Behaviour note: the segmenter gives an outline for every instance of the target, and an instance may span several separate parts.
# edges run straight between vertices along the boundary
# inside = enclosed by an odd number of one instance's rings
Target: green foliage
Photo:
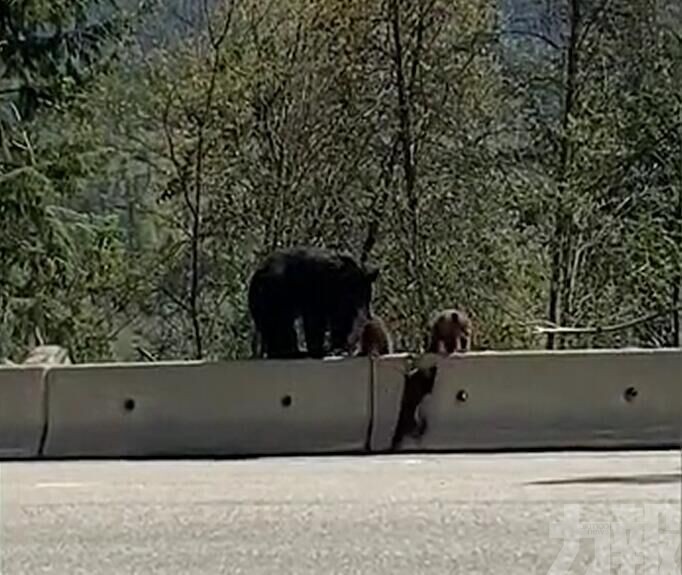
[[[29,2],[22,21],[27,30],[69,30],[63,38],[99,38],[35,53],[35,61],[23,66],[16,41],[0,46],[12,63],[3,72],[17,86],[45,94],[51,110],[35,109],[32,123],[16,99],[5,102],[2,142],[5,163],[0,178],[0,217],[14,224],[0,234],[1,355],[16,355],[30,345],[34,331],[71,348],[76,359],[136,358],[139,345],[160,358],[248,356],[251,330],[245,299],[249,276],[259,258],[276,247],[302,243],[345,249],[382,267],[375,305],[404,349],[419,348],[430,312],[455,305],[465,308],[476,322],[475,347],[501,349],[541,346],[530,327],[550,316],[567,325],[611,324],[671,306],[682,288],[682,163],[680,23],[648,0],[616,0],[602,13],[584,0],[563,0],[562,7],[521,31],[502,17],[498,3],[488,0],[362,2],[293,0],[272,3],[238,0],[202,4],[191,17],[196,26],[173,43],[122,44],[119,13],[94,25],[88,16],[99,2]],[[662,319],[609,335],[563,338],[562,346],[667,345],[674,341],[672,313]],[[576,1],[582,9],[578,21],[570,19]],[[11,21],[20,19],[13,3]]]
[[[80,360],[109,356],[109,335],[117,309],[112,309],[111,295],[115,293],[117,280],[124,271],[123,250],[117,223],[111,219],[69,212],[50,203],[54,191],[45,178],[29,173],[0,188],[3,199],[0,210],[4,221],[13,222],[6,233],[0,234],[0,299],[2,310],[0,329],[0,355],[11,357],[23,353],[30,344],[36,342],[30,338],[37,333],[47,340],[61,342]]]
[[[130,25],[131,18],[127,11],[120,10],[112,0],[20,0],[1,0],[0,6],[0,61],[3,65],[0,71],[0,86],[2,93],[2,105],[15,104],[19,119],[30,120],[41,106],[57,104],[87,80],[95,70],[100,68],[116,54],[116,44]]]
[[[112,46],[120,37],[124,15],[101,12],[102,3],[84,0],[79,2],[51,2],[33,1],[0,3],[0,89],[0,218],[7,223],[0,232],[0,356],[19,356],[31,345],[42,339],[61,342],[80,360],[111,356],[110,342],[116,316],[121,310],[112,305],[111,295],[119,279],[124,277],[123,245],[117,219],[68,209],[83,191],[82,183],[91,177],[101,162],[91,151],[92,138],[82,138],[87,132],[69,124],[75,119],[58,110],[48,115],[47,110],[75,95],[85,79],[100,70],[103,59],[113,54]]]

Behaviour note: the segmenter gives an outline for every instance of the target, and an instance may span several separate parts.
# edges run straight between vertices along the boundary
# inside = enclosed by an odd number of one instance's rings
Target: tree
[[[92,167],[97,165],[87,152],[87,141],[71,142],[45,129],[43,122],[52,114],[60,115],[58,107],[83,88],[84,83],[116,51],[113,42],[125,19],[121,14],[103,15],[96,23],[88,20],[100,7],[99,3],[87,1],[59,3],[36,1],[0,3],[0,57],[3,63],[0,79],[0,216],[13,224],[0,231],[0,355],[10,355],[35,344],[36,339],[51,339],[69,347],[76,358],[106,355],[106,343],[112,312],[103,295],[111,288],[120,262],[119,239],[115,223],[111,219],[79,214],[63,205]]]
[[[535,137],[530,152],[541,159],[538,172],[552,191],[551,227],[543,228],[549,247],[549,277],[547,318],[551,324],[578,325],[600,321],[616,323],[668,304],[674,266],[674,251],[671,247],[670,224],[659,224],[674,217],[670,210],[660,218],[656,215],[670,199],[671,188],[663,192],[654,157],[662,151],[660,145],[670,139],[651,134],[652,111],[673,102],[675,93],[648,72],[661,66],[664,59],[659,39],[661,28],[654,3],[644,0],[636,2],[569,0],[554,3],[552,14],[556,14],[523,31],[546,46],[540,57],[541,65],[523,75],[526,102],[530,103],[525,122]],[[600,337],[601,344],[618,344],[621,334]],[[547,348],[555,347],[554,332],[547,336]],[[638,341],[650,339],[641,330],[650,326],[641,326]],[[654,345],[663,343],[657,335]],[[543,180],[535,176],[536,186]]]
[[[184,15],[173,15],[177,3],[168,4],[115,59],[98,57],[86,77],[29,122],[22,118],[12,136],[10,155],[19,161],[4,210],[22,232],[0,240],[8,256],[3,292],[11,295],[13,341],[24,339],[36,323],[92,356],[232,358],[248,354],[251,324],[246,303],[248,279],[258,260],[275,248],[303,243],[342,249],[382,268],[373,306],[387,321],[399,349],[419,350],[430,313],[443,307],[464,307],[474,319],[477,349],[536,346],[532,329],[541,319],[573,328],[570,334],[550,335],[544,345],[675,345],[679,340],[679,313],[669,311],[680,299],[680,153],[679,98],[679,21],[649,0],[554,0],[545,12],[529,2],[529,14],[510,14],[491,0],[286,1],[265,4],[251,0],[205,0]],[[101,260],[82,245],[87,237],[108,245]],[[21,309],[15,298],[28,288],[34,304]],[[79,320],[54,331],[55,316]],[[627,326],[623,329],[580,330],[575,326]],[[44,274],[52,262],[60,263],[59,274]],[[33,292],[26,278],[37,278]]]

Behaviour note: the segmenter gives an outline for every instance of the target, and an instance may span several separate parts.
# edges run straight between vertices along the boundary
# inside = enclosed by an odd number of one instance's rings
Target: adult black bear
[[[266,258],[251,277],[248,296],[250,312],[261,339],[261,354],[269,358],[292,358],[304,355],[299,351],[294,323],[301,316],[309,356],[319,358],[324,356],[325,334],[330,331],[332,349],[336,352],[349,350],[349,337],[358,318],[369,316],[373,284],[378,276],[378,270],[361,267],[350,255],[313,247],[298,247],[278,250]]]

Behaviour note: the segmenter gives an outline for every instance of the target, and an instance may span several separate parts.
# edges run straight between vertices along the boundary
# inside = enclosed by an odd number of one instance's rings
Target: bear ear
[[[366,266],[365,269],[365,277],[368,279],[369,283],[374,283],[377,279],[379,275],[379,268],[372,266]]]

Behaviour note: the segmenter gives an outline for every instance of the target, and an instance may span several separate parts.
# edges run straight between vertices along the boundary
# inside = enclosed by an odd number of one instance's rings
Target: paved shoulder
[[[563,546],[561,534],[567,519],[597,528],[616,537],[624,519],[635,521],[654,510],[659,514],[663,540],[679,539],[681,477],[680,453],[613,453],[415,456],[268,459],[225,462],[146,462],[20,463],[1,466],[0,573],[11,575],[39,573],[105,575],[132,573],[160,574],[255,573],[386,573],[395,574],[434,573],[547,573]],[[570,573],[585,573],[595,556],[594,542],[582,540]],[[678,573],[680,548],[660,552],[676,555]]]

